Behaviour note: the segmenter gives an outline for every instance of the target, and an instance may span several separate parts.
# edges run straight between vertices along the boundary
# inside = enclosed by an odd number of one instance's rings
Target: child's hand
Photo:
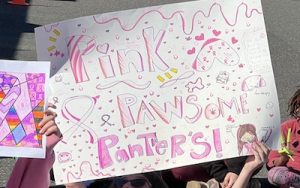
[[[238,175],[232,172],[228,172],[225,177],[223,183],[223,187],[226,188],[231,188],[238,177]]]
[[[48,136],[52,134],[54,134],[58,137],[61,137],[62,135],[60,131],[55,122],[55,119],[57,115],[56,113],[48,109],[45,112],[44,116],[42,120],[39,124],[39,125],[41,128],[40,133],[42,134],[46,134],[44,135]],[[49,103],[48,107],[55,109],[57,107],[51,103]]]
[[[274,166],[285,166],[289,159],[288,155],[284,154],[280,154],[280,157],[275,159],[273,163],[274,163]]]
[[[252,173],[257,169],[263,166],[266,162],[268,158],[268,153],[269,155],[270,150],[265,144],[261,142],[257,142],[252,144],[253,152],[254,155],[248,156],[248,157],[244,166],[244,168],[248,170]]]

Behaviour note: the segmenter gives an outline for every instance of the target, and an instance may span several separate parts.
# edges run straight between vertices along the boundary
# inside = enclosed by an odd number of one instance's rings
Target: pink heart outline
[[[100,44],[97,46],[97,50],[98,52],[103,54],[107,54],[107,53],[109,49],[109,44],[107,43],[103,43],[105,44]]]

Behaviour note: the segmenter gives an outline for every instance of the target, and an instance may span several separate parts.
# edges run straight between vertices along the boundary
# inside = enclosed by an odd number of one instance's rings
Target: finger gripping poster
[[[44,137],[39,133],[41,128],[39,124],[44,115],[44,108],[47,88],[45,84],[47,84],[49,78],[50,62],[11,61],[7,60],[0,60],[0,156],[13,157],[20,157],[43,158],[45,157],[45,147],[46,145]]]
[[[58,106],[58,114],[57,122],[64,135],[63,140],[55,147],[56,161],[54,168],[56,179],[59,184],[135,173],[152,171],[251,154],[251,143],[257,140],[263,141],[273,148],[276,144],[277,128],[280,122],[277,96],[262,9],[260,1],[196,1],[108,13],[73,19],[40,27],[35,30],[39,60],[48,60],[52,62],[51,70],[53,75],[51,79],[52,95],[49,99]]]

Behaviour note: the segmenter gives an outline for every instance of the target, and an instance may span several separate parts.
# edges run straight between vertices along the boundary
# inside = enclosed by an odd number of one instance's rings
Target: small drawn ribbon
[[[102,114],[101,120],[104,122],[100,125],[103,126],[106,124],[108,124],[110,126],[114,126],[114,124],[109,122],[108,122],[110,118],[110,115],[106,114],[104,114],[103,116]]]

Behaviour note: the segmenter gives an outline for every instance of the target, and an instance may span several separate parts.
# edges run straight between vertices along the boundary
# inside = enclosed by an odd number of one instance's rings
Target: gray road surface
[[[171,3],[182,2],[185,0],[33,0],[30,2],[31,6],[25,7],[12,6],[7,4],[6,1],[0,0],[0,59],[36,60],[34,32],[34,28],[38,26],[73,18],[108,12]],[[295,87],[300,85],[300,19],[300,0],[262,0],[264,13],[270,48],[273,67],[277,88],[281,111],[281,117],[284,121],[287,117],[286,109],[289,96],[295,91]],[[0,187],[4,186],[8,175],[14,163],[13,159],[6,160],[0,159]],[[264,175],[264,171],[260,173]]]

